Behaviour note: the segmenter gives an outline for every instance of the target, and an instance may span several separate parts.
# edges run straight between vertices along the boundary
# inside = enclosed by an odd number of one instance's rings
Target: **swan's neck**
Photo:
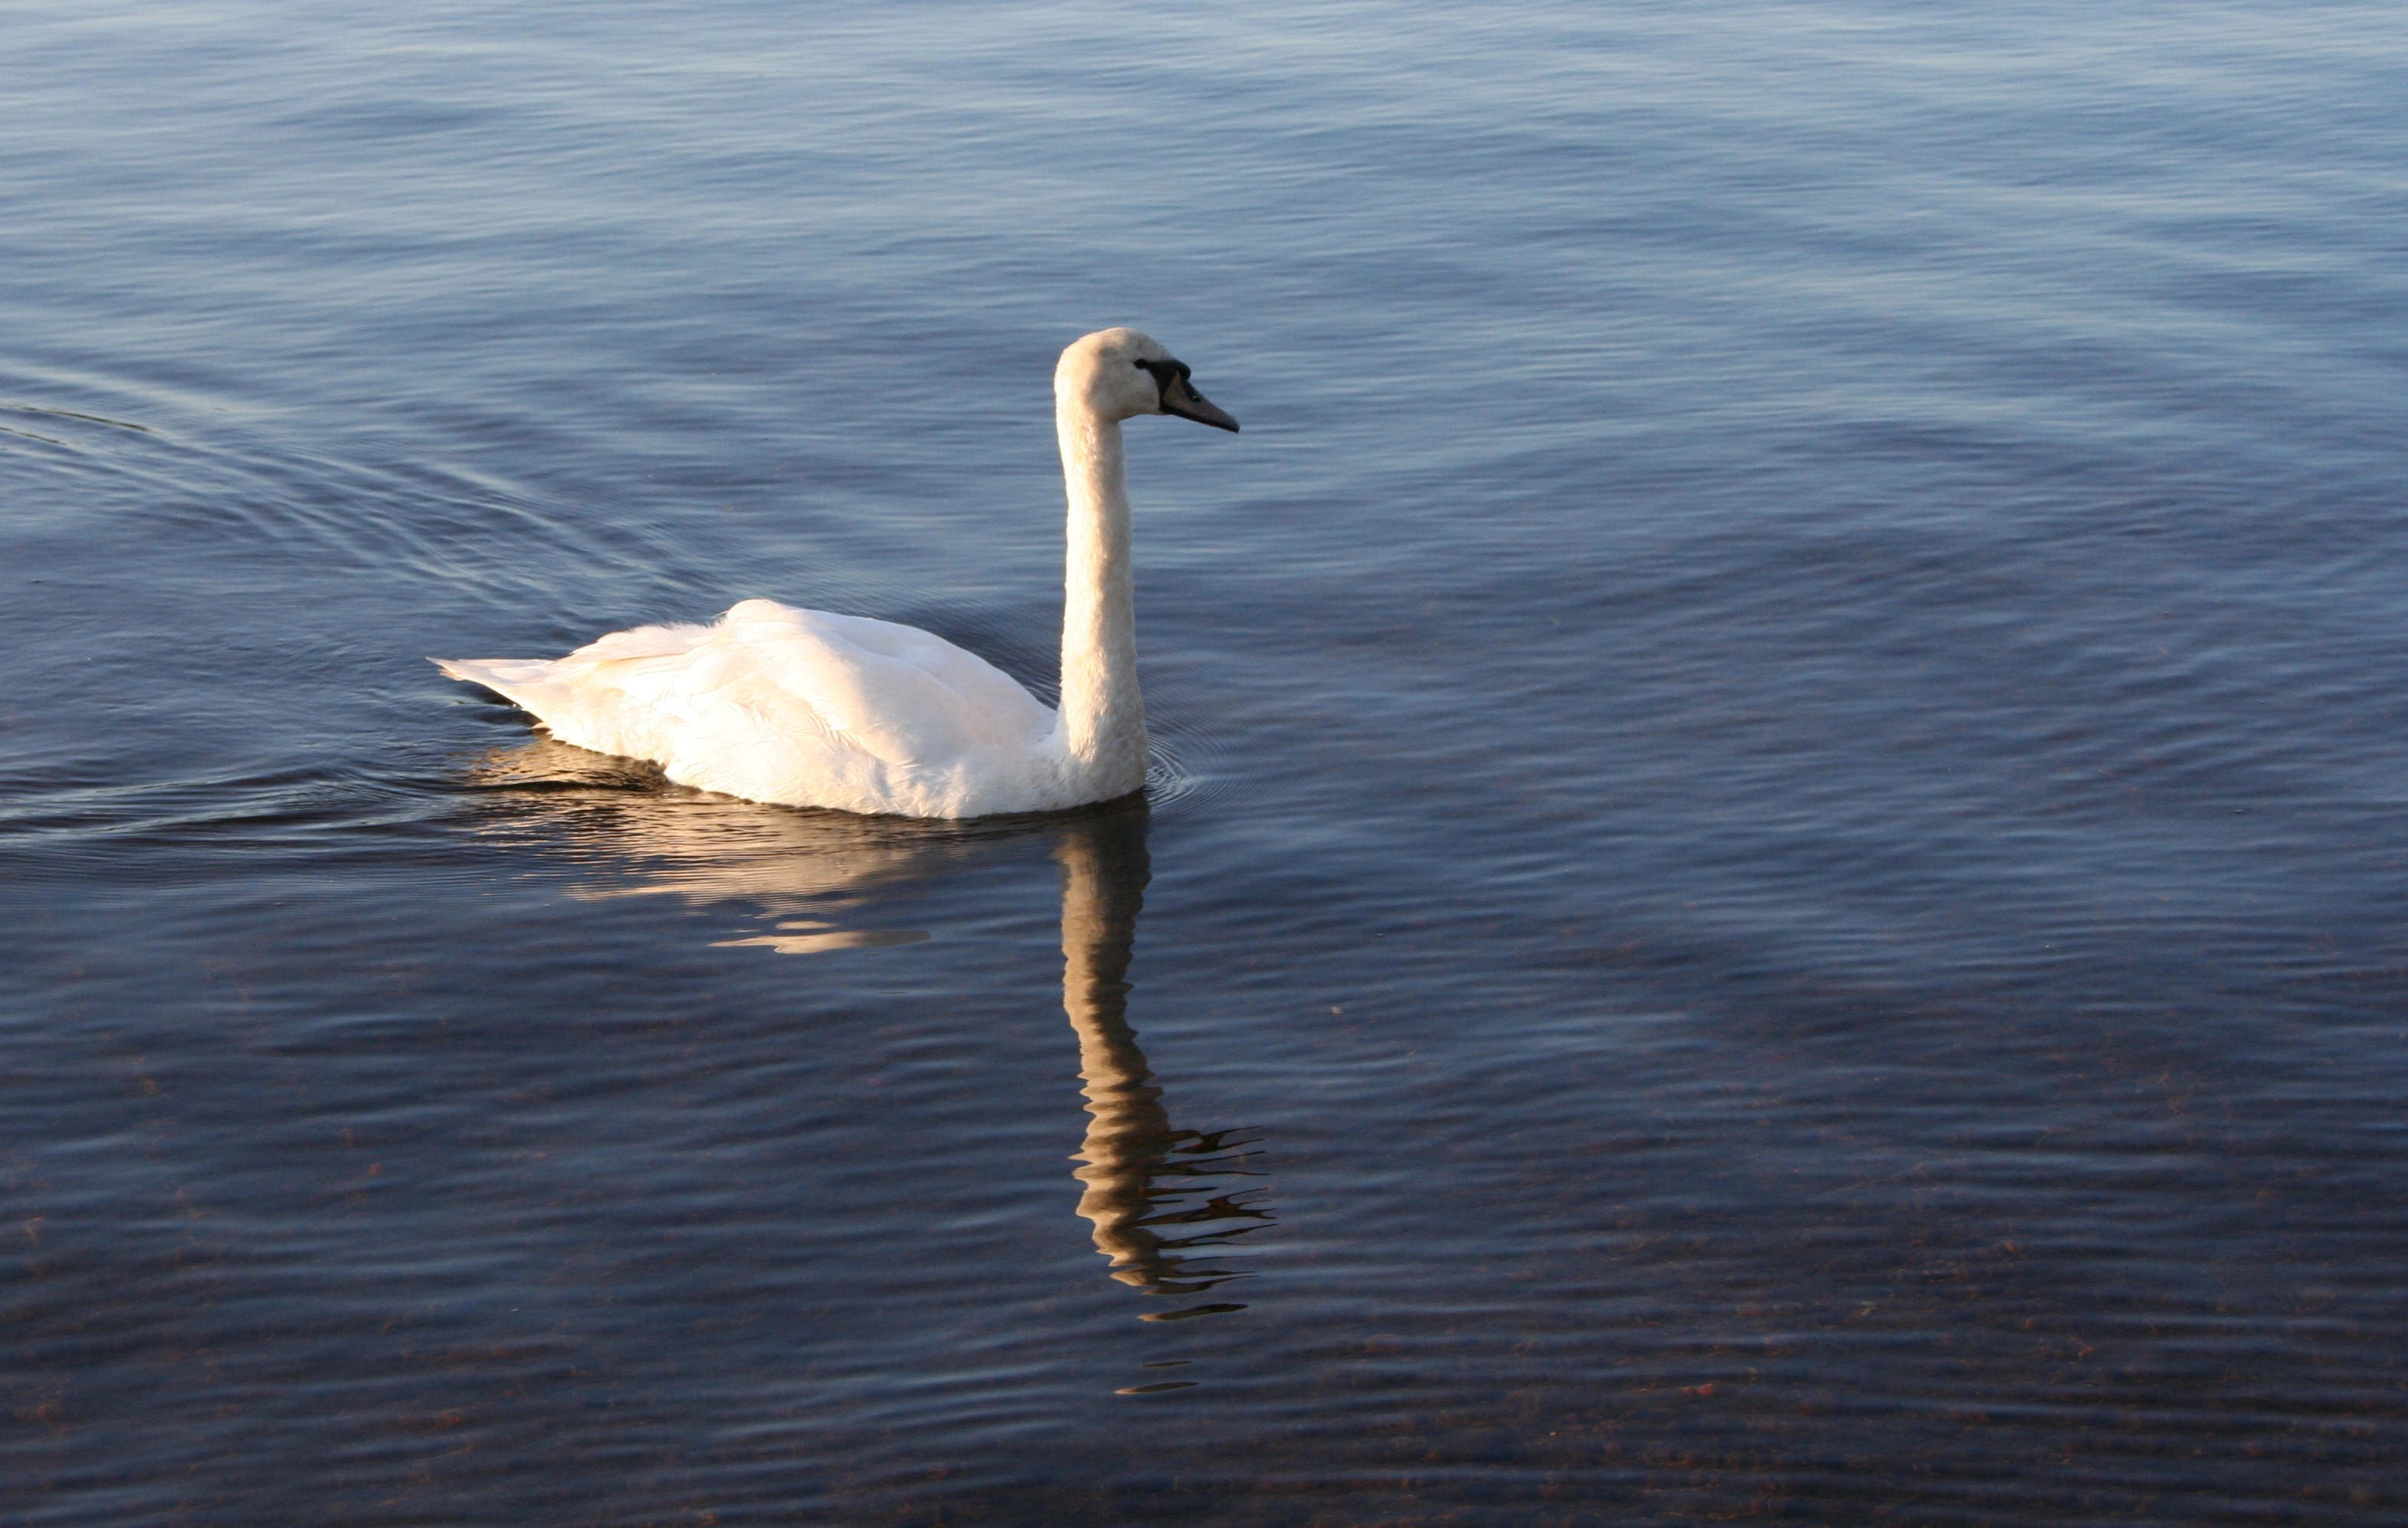
[[[1060,731],[1074,771],[1093,800],[1110,800],[1142,787],[1147,764],[1147,740],[1137,669],[1130,525],[1120,425],[1067,397],[1057,406],[1057,426],[1068,502],[1065,610],[1061,657]]]

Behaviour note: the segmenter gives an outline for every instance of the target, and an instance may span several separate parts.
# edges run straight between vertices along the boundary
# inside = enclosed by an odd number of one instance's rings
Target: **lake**
[[[1449,11],[1367,3],[417,6],[226,3],[0,10],[0,1517],[31,1525],[1402,1525],[2358,1523],[2408,1519],[2408,27],[2396,6],[1523,2]],[[1145,798],[1057,815],[934,824],[744,803],[554,742],[426,656],[531,656],[758,597],[925,627],[1051,694],[1064,551],[1050,374],[1068,340],[1122,323],[1163,339],[1244,433],[1141,418],[1127,428],[1154,781]]]

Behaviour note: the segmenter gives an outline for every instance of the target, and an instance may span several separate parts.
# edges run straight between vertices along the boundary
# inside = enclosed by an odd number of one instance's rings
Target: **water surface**
[[[853,16],[718,1],[687,7],[10,7],[0,30],[0,912],[6,915],[0,1498],[25,1523],[1653,1524],[1759,1516],[1926,1524],[2372,1522],[2403,1515],[2408,1000],[2408,522],[2402,519],[2408,31],[2392,7],[1512,3],[1446,18],[1411,7],[908,4]],[[1048,377],[1068,339],[1123,322],[1164,339],[1246,433],[1133,424],[1142,659],[1160,754],[1149,804],[964,826],[872,821],[727,801],[548,741],[423,656],[536,654],[756,596],[916,623],[1047,683],[1062,555]]]

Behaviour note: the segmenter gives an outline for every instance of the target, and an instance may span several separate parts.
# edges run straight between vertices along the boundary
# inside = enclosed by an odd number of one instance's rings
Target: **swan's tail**
[[[557,699],[552,680],[554,660],[512,659],[453,660],[430,658],[447,677],[486,687],[539,717],[545,715],[546,701]]]
[[[668,735],[663,728],[676,724],[678,714],[648,702],[631,703],[628,681],[673,682],[686,656],[711,629],[696,626],[646,627],[609,636],[558,659],[495,658],[466,660],[432,659],[447,676],[484,687],[528,712],[559,741],[606,753],[666,762]]]

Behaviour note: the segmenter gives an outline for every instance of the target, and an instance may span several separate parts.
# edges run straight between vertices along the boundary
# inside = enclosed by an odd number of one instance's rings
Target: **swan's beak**
[[[1235,433],[1240,431],[1240,425],[1233,417],[1211,403],[1193,387],[1186,366],[1174,362],[1168,365],[1176,369],[1157,372],[1163,412],[1205,424]]]

